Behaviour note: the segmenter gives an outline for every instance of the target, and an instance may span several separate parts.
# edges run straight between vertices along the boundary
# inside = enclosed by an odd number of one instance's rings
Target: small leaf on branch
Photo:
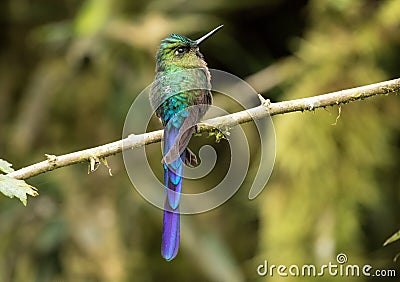
[[[53,163],[57,161],[57,156],[49,154],[45,154],[46,157],[48,161]]]
[[[260,94],[258,94],[258,97],[261,103],[261,105],[263,105],[269,112],[269,110],[271,103],[270,99],[266,99]]]
[[[227,127],[224,128],[226,129],[221,129],[215,128],[212,130],[208,132],[208,137],[215,136],[215,141],[216,143],[220,143],[220,141],[224,139],[227,140],[228,140],[228,136],[230,135],[229,128]]]
[[[111,167],[109,166],[107,161],[105,157],[104,157],[100,159],[103,164],[108,168],[109,175],[112,176],[113,176],[112,173]]]
[[[384,242],[383,246],[385,246],[396,241],[400,239],[400,230],[399,230]]]
[[[334,123],[330,125],[336,126],[338,121],[341,116],[341,108],[342,110],[341,105],[339,105],[338,108],[338,114],[336,118],[335,123]]]
[[[94,156],[93,156],[89,158],[89,162],[88,173],[89,174],[97,170],[100,164],[100,159],[98,157]]]
[[[0,192],[7,196],[11,198],[16,197],[26,206],[27,202],[27,194],[32,196],[36,196],[39,194],[38,193],[34,187],[26,183],[25,181],[16,179],[8,176],[0,174]]]
[[[12,168],[12,164],[2,159],[0,159],[0,172],[5,173],[5,174],[13,172],[15,170]]]

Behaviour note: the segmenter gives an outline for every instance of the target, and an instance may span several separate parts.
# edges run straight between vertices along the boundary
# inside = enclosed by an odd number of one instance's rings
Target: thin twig
[[[198,133],[215,130],[215,128],[228,128],[240,124],[252,121],[254,119],[260,119],[264,117],[299,111],[311,111],[317,108],[343,104],[358,100],[362,100],[377,95],[385,95],[400,92],[400,78],[392,80],[374,84],[311,97],[275,103],[264,102],[259,106],[246,110],[204,121],[198,125]],[[82,162],[89,161],[95,158],[99,159],[122,152],[123,150],[132,149],[160,141],[163,134],[162,130],[137,135],[131,135],[124,139],[100,146],[59,156],[53,156],[44,161],[22,168],[13,172],[8,175],[17,179],[25,179],[62,167]]]

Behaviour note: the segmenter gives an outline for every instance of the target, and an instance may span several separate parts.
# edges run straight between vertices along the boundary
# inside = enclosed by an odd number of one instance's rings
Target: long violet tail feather
[[[163,226],[162,241],[162,256],[168,261],[172,260],[177,254],[179,248],[180,232],[180,215],[178,209],[173,211],[164,210]]]
[[[164,163],[164,184],[166,191],[166,200],[164,210],[162,242],[162,256],[168,261],[172,260],[177,254],[179,246],[180,232],[180,219],[179,208],[180,194],[182,190],[182,180],[183,164],[182,157],[179,157],[168,164]],[[179,129],[173,126],[167,126],[164,130],[164,155],[174,146],[175,140],[178,135]],[[185,151],[182,155],[185,155]]]

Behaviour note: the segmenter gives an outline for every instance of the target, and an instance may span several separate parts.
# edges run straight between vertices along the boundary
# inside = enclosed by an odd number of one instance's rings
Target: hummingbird
[[[171,34],[166,38],[162,40],[156,58],[156,74],[150,92],[150,103],[156,115],[161,121],[164,128],[163,143],[163,153],[164,185],[166,197],[164,205],[163,224],[161,251],[163,257],[168,261],[172,260],[177,255],[180,237],[180,215],[179,210],[180,194],[182,190],[183,170],[184,165],[192,167],[196,166],[198,162],[195,154],[187,147],[191,137],[195,130],[197,124],[205,114],[212,102],[211,87],[211,77],[204,57],[199,50],[199,45],[220,29],[222,24],[197,40],[193,40],[178,34]]]

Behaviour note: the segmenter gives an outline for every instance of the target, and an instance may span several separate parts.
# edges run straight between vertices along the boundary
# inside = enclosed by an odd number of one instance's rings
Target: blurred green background
[[[267,187],[256,200],[249,201],[247,197],[251,181],[247,180],[236,195],[221,207],[203,214],[183,217],[180,251],[176,259],[167,264],[160,256],[162,212],[145,201],[133,188],[125,171],[121,154],[108,158],[114,176],[110,177],[104,165],[88,176],[86,163],[64,168],[26,180],[39,189],[40,196],[28,199],[27,208],[17,200],[0,196],[0,281],[274,281],[282,279],[278,275],[259,277],[255,269],[266,260],[271,264],[324,264],[335,261],[337,253],[346,253],[351,264],[371,264],[374,268],[395,269],[400,277],[399,262],[392,262],[400,248],[399,241],[383,248],[382,243],[400,228],[400,103],[399,96],[389,95],[342,106],[340,120],[334,125],[339,108],[333,107],[312,112],[287,114],[273,118],[277,136],[277,153],[275,167]],[[107,143],[120,139],[126,113],[137,95],[153,81],[155,56],[160,40],[173,31],[196,39],[219,24],[225,27],[201,48],[210,67],[229,72],[245,79],[260,93],[274,101],[300,98],[400,77],[400,1],[354,0],[268,0],[229,1],[224,0],[183,1],[73,0],[3,0],[0,4],[0,156],[19,168],[44,159],[44,154],[62,154]],[[288,277],[284,281],[336,281],[342,277],[323,276],[318,278]],[[214,144],[223,156],[227,144]],[[214,142],[210,139],[196,137],[194,143]],[[153,149],[159,153],[153,161],[158,164],[160,147],[157,143]],[[214,170],[214,175],[225,173],[223,166]],[[150,130],[161,128],[155,121]],[[257,150],[252,158],[257,166]],[[364,277],[356,281],[373,281]],[[395,277],[380,281],[396,281]],[[183,188],[189,192],[191,184]]]

